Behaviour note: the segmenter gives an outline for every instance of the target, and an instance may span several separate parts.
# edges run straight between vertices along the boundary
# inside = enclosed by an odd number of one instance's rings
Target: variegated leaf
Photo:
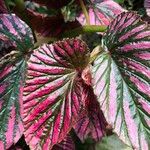
[[[106,121],[101,110],[100,109],[99,104],[97,100],[95,94],[94,96],[93,89],[91,87],[87,87],[87,93],[85,98],[86,104],[86,109],[80,116],[80,118],[74,128],[78,136],[83,143],[87,138],[91,138],[95,141],[99,141],[105,134],[106,125],[107,125]]]
[[[0,14],[0,40],[3,41],[4,41],[4,43],[12,46],[17,48],[18,49],[22,52],[24,52],[33,46],[33,38],[32,33],[29,27],[21,20],[16,16],[13,14]]]
[[[65,40],[49,45],[44,45],[34,51],[30,58],[28,62],[28,70],[26,84],[24,91],[24,117],[25,135],[27,143],[29,144],[31,149],[51,149],[54,144],[61,142],[70,130],[76,121],[80,112],[80,110],[83,104],[82,95],[84,95],[84,90],[82,85],[81,76],[82,71],[88,63],[89,59],[89,51],[85,43],[78,39],[65,39]]]
[[[75,150],[75,144],[71,136],[70,135],[67,135],[67,136],[61,143],[54,145],[55,146],[51,149],[54,150]]]
[[[150,150],[150,31],[147,24],[141,21],[139,16],[132,12],[120,14],[117,18],[113,20],[108,29],[108,30],[103,38],[102,47],[104,51],[98,57],[94,62],[93,73],[95,94],[97,95],[99,101],[105,116],[109,124],[111,124],[114,130],[123,141],[134,149],[139,150]]]
[[[93,25],[109,25],[110,21],[113,19],[119,14],[124,11],[125,11],[121,6],[112,0],[90,0],[90,4],[86,4],[89,5],[88,8],[88,12],[90,20],[90,24]],[[85,15],[82,12],[77,18],[78,21],[83,25],[87,24],[86,23]]]
[[[8,62],[0,66],[0,149],[2,150],[10,147],[12,144],[17,142],[22,135],[23,131],[22,116],[22,109],[23,100],[22,102],[23,89],[23,85],[25,70],[25,60],[23,59],[21,60],[19,60],[15,63],[10,63]]]
[[[0,55],[3,58],[0,58],[0,149],[2,150],[8,148],[14,143],[16,143],[21,136],[23,132],[22,117],[22,101],[23,89],[24,79],[26,60],[25,62],[25,57],[22,52],[23,52],[31,47],[32,47],[33,39],[30,28],[22,21],[17,17],[15,15],[7,14],[0,14],[0,38],[1,42]],[[12,51],[12,50],[17,47],[20,51]]]

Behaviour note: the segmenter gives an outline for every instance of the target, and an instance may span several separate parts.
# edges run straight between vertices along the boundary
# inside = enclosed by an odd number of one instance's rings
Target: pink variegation
[[[24,22],[14,15],[10,14],[0,14],[0,41],[1,47],[0,51],[1,51],[0,57],[1,55],[0,62],[0,148],[1,150],[8,149],[11,145],[16,143],[22,135],[23,134],[22,113],[23,106],[22,105],[23,101],[22,100],[23,92],[24,78],[26,62],[25,57],[22,52],[26,51],[31,47],[33,46],[33,37],[30,29]],[[17,51],[13,50],[17,48]]]
[[[11,145],[16,143],[22,135],[23,134],[23,130],[22,117],[23,109],[22,105],[23,103],[22,99],[23,91],[24,71],[25,67],[25,62],[26,61],[22,60],[13,65],[8,63],[1,66],[0,67],[0,148],[1,150],[8,149]]]
[[[81,78],[81,73],[88,63],[89,59],[89,54],[88,49],[85,43],[78,39],[65,39],[65,40],[49,45],[44,45],[34,51],[30,58],[28,62],[28,69],[27,76],[26,85],[24,89],[24,116],[25,138],[31,149],[52,149],[53,145],[62,141],[75,123],[79,116],[80,111],[84,104],[84,100],[81,98],[84,94],[84,89],[83,84]]]
[[[0,14],[0,40],[6,44],[7,45],[14,47],[19,50],[23,52],[26,51],[33,46],[33,38],[31,30],[28,25],[16,16],[17,15],[11,14]]]
[[[93,89],[90,87],[86,87],[87,89],[87,93],[85,99],[86,108],[82,113],[80,116],[80,118],[74,128],[78,136],[83,143],[87,138],[90,138],[94,140],[95,141],[99,141],[105,134],[106,125],[107,125],[106,121],[101,110],[100,109],[99,104],[97,100],[95,94],[94,96]]]
[[[118,16],[112,22],[102,40],[102,46],[104,51],[99,55],[94,64],[93,71],[94,85],[95,93],[97,96],[107,121],[111,124],[114,130],[123,141],[134,149],[139,150],[150,150],[150,85],[150,63],[149,65],[150,57],[150,34],[148,26],[146,23],[141,21],[140,17],[136,14],[132,12],[123,13]]]
[[[102,0],[98,1],[90,0],[90,1],[89,5],[87,2],[88,8],[87,7],[90,20],[90,24],[93,25],[109,25],[110,22],[119,14],[124,11],[125,11],[121,6],[112,0]],[[82,12],[77,18],[78,21],[83,25],[87,24],[86,23],[86,20],[84,15]]]

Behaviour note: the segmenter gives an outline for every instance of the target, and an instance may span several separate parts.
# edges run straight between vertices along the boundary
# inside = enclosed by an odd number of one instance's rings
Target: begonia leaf
[[[29,145],[31,149],[52,149],[53,145],[58,143],[62,141],[75,123],[79,116],[80,110],[83,106],[84,101],[83,98],[86,93],[84,91],[84,87],[82,86],[81,73],[84,68],[85,68],[89,61],[89,51],[85,43],[78,39],[64,39],[66,40],[56,42],[56,43],[48,45],[46,44],[39,48],[34,51],[30,58],[28,62],[28,70],[27,74],[26,85],[24,89],[24,116],[25,136],[26,140]]]
[[[0,41],[1,39],[0,45],[1,43],[0,52],[0,148],[1,150],[9,148],[11,145],[16,143],[22,135],[23,131],[22,118],[22,102],[23,104],[22,98],[23,92],[24,78],[26,62],[25,57],[22,52],[23,52],[32,47],[33,43],[33,39],[30,28],[22,21],[17,17],[15,15],[7,14],[0,14]],[[19,50],[14,50],[14,49],[18,49]]]
[[[25,70],[25,64],[26,64],[24,59],[20,60],[17,61],[17,62],[13,64],[8,62],[0,66],[0,149],[3,150],[9,148],[11,145],[16,143],[22,135],[23,131],[22,117],[22,113],[23,105],[22,107],[23,101],[22,102],[23,90],[24,76]]]
[[[97,58],[94,63],[93,71],[94,89],[95,93],[97,96],[104,114],[108,123],[109,123],[120,138],[123,141],[134,149],[141,150],[150,150],[150,31],[148,25],[144,22],[142,22],[139,16],[133,12],[129,12],[127,13],[123,13],[118,16],[113,20],[109,26],[107,31],[102,40],[102,45],[103,51]]]

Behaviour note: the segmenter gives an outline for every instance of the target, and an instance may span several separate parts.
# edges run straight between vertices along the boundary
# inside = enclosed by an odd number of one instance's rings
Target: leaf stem
[[[107,26],[101,25],[85,25],[87,26],[83,26],[76,28],[72,30],[67,31],[63,33],[62,32],[61,38],[70,37],[75,37],[81,34],[88,33],[103,32],[105,32],[107,28]]]
[[[90,25],[90,19],[85,5],[83,1],[84,0],[79,0],[82,10],[85,16],[87,25]]]
[[[100,44],[99,46],[95,47],[91,53],[90,56],[90,60],[89,64],[93,63],[95,59],[99,56],[99,54],[103,52],[103,50]]]

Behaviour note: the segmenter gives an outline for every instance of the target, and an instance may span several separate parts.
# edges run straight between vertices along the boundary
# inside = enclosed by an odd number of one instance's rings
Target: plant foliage
[[[18,148],[36,150],[46,150],[50,149],[55,150],[97,149],[104,146],[106,149],[105,140],[110,135],[114,133],[124,144],[120,149],[127,147],[134,150],[150,150],[150,30],[148,22],[144,22],[136,12],[126,10],[133,9],[135,1],[114,0],[47,0],[43,1],[39,0],[14,0],[1,0],[0,3],[0,150],[10,150]],[[145,0],[144,4],[148,16],[149,14],[149,1]],[[18,144],[22,139],[26,141],[26,147],[24,144]]]

